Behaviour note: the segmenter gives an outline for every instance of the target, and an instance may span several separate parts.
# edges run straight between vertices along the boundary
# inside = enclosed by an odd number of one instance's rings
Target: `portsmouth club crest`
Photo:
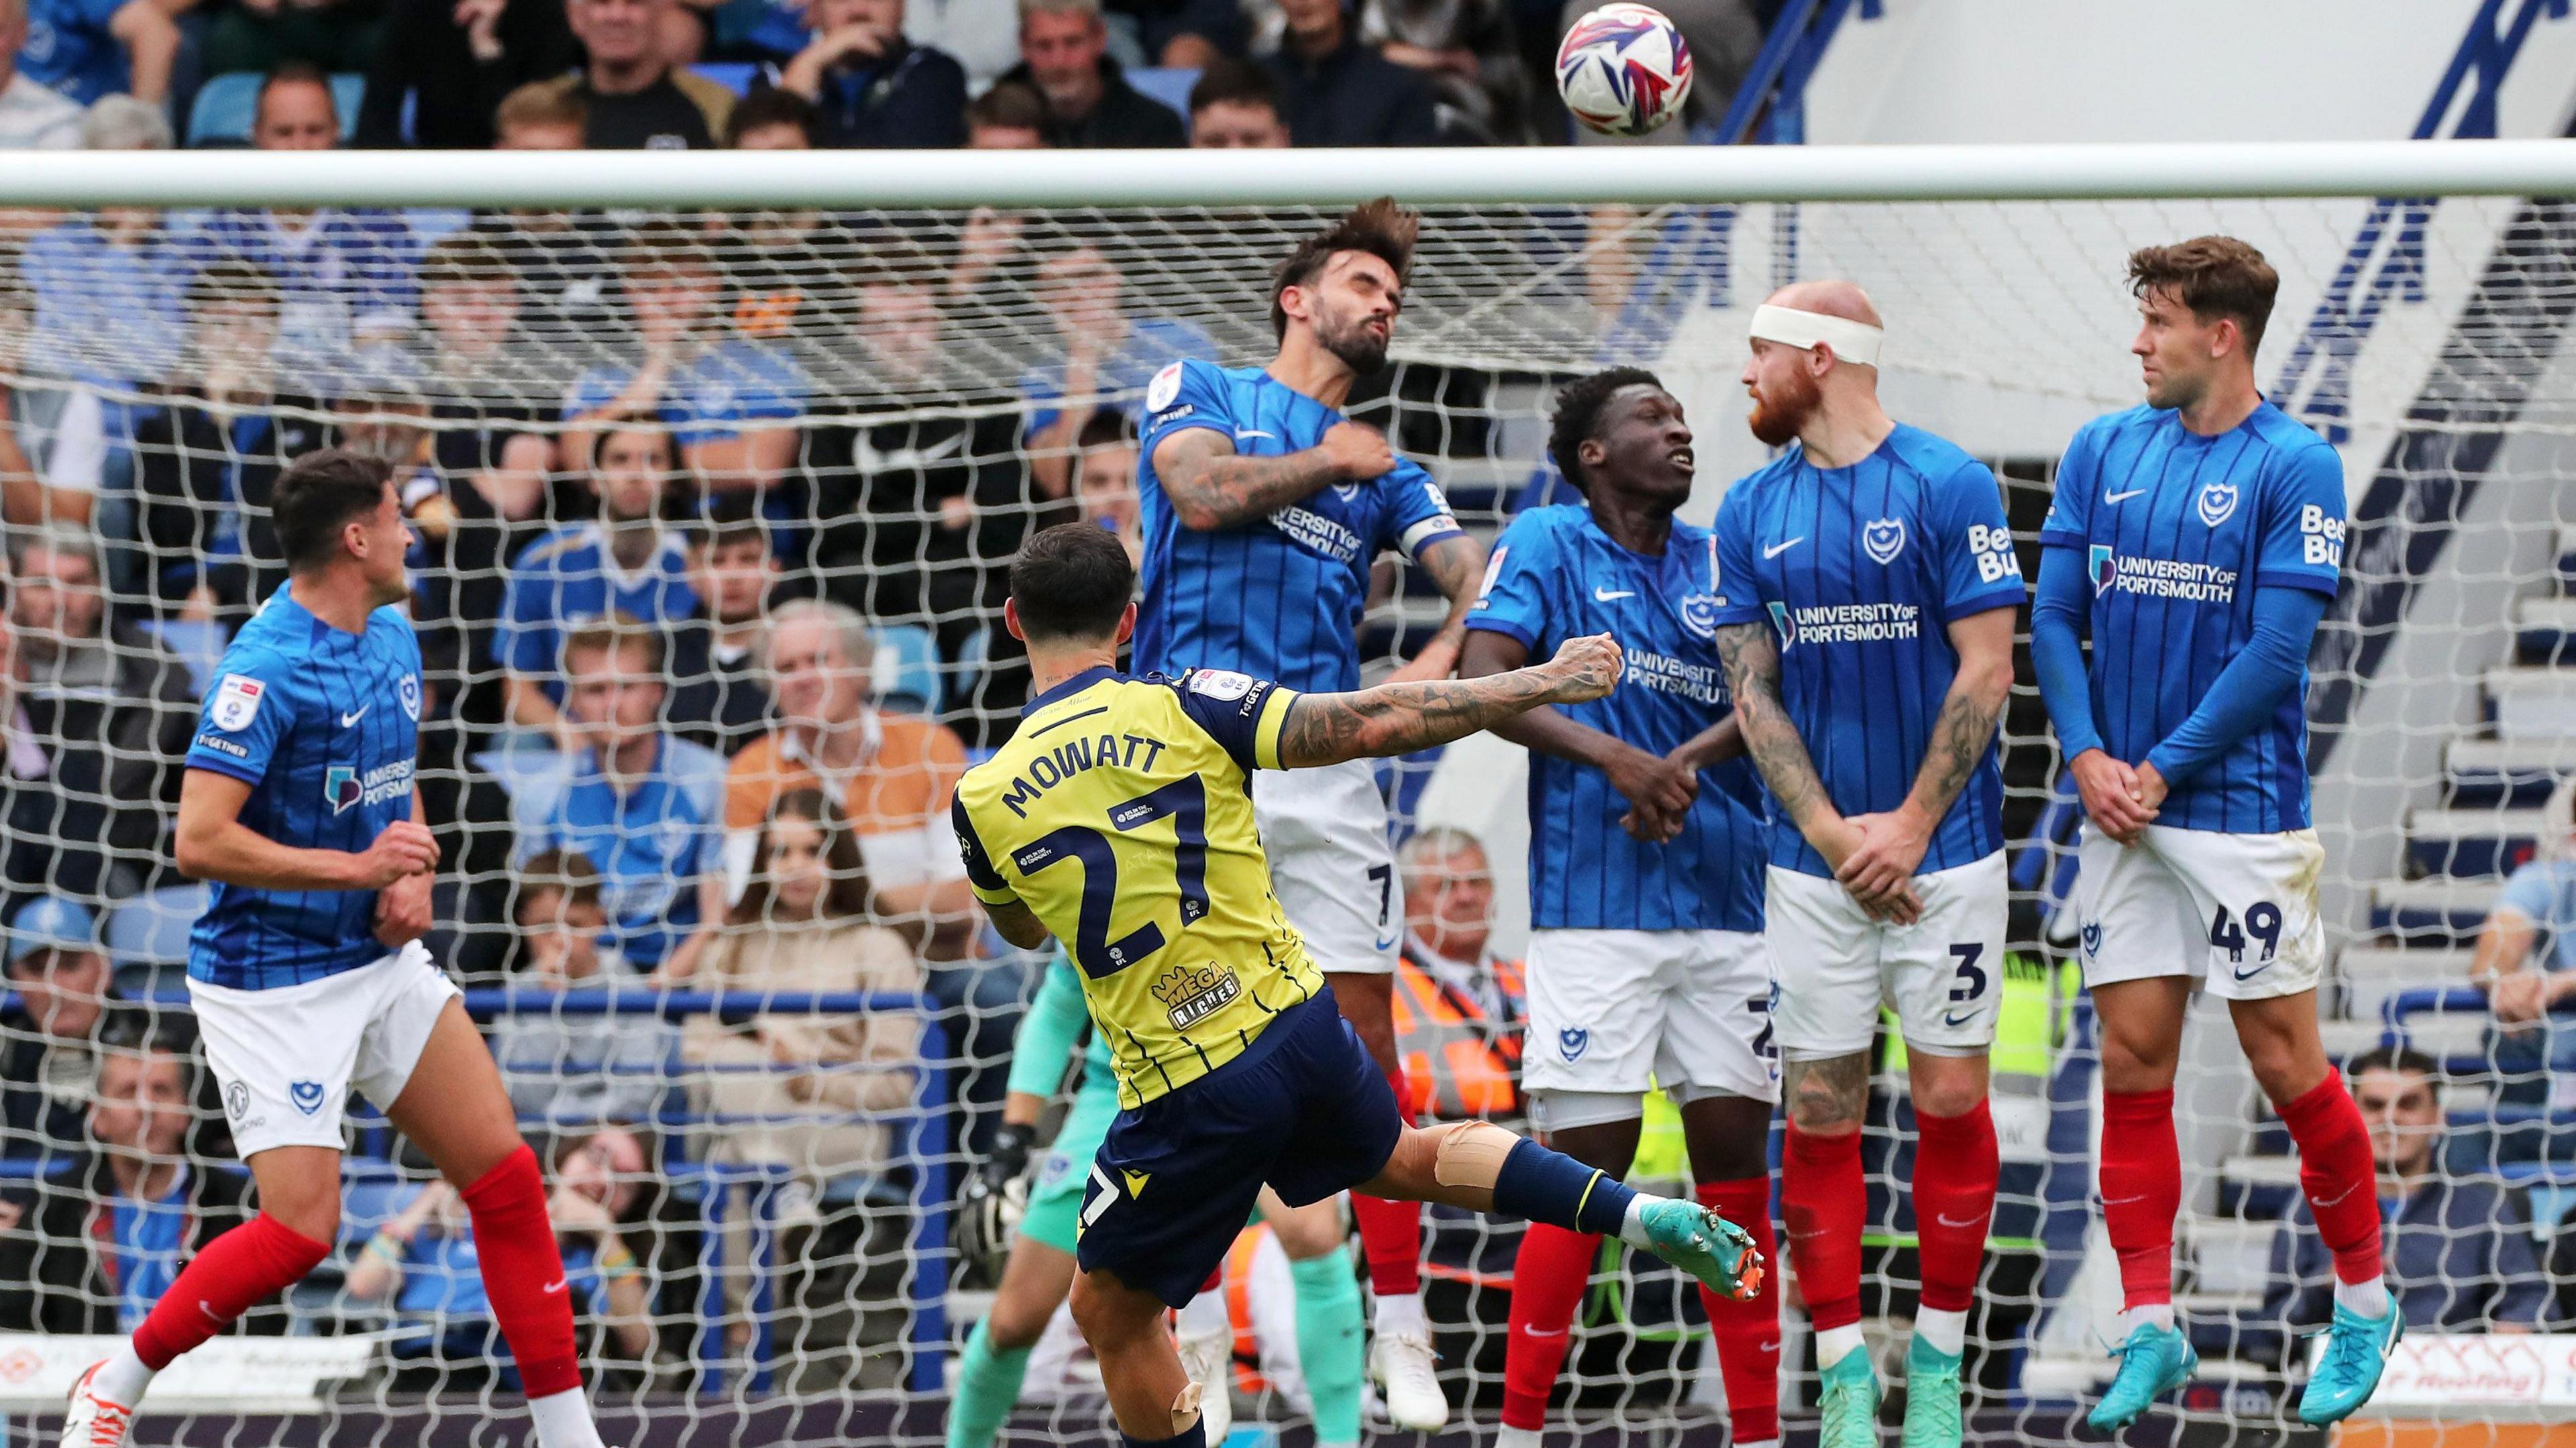
[[[2232,483],[2221,481],[2209,483],[2197,496],[2197,513],[2206,526],[2214,529],[2226,521],[2237,508],[2241,494],[2240,488]]]
[[[1589,1029],[1568,1027],[1559,1029],[1557,1043],[1562,1059],[1570,1063],[1580,1058],[1589,1046]]]
[[[1679,617],[1686,630],[1695,636],[1704,639],[1713,637],[1718,600],[1712,595],[1705,593],[1691,593],[1682,599],[1679,608]]]
[[[1906,531],[1902,519],[1884,518],[1864,524],[1861,540],[1864,550],[1872,559],[1882,565],[1891,564],[1902,552],[1906,542]]]
[[[405,673],[399,682],[398,691],[401,706],[409,719],[416,724],[420,719],[422,703],[421,685],[417,674]]]
[[[2098,921],[2083,923],[2080,932],[2081,953],[2087,960],[2098,958],[2102,937],[2102,927]]]
[[[2088,574],[2097,597],[2108,591],[2116,576],[2116,564],[2114,547],[2104,544],[2095,544],[2090,547],[2088,555]]]

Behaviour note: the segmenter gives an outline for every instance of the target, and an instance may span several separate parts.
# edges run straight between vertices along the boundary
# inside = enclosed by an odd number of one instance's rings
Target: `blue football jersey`
[[[620,570],[611,556],[603,527],[594,522],[566,526],[529,546],[509,568],[502,608],[492,645],[497,664],[542,681],[550,698],[561,704],[560,652],[564,635],[613,611],[662,628],[693,616],[699,602],[689,579],[686,546],[677,532],[667,532],[655,557],[633,575]]]
[[[1655,755],[1666,754],[1724,718],[1732,708],[1713,640],[1718,569],[1713,534],[1676,520],[1662,556],[1636,555],[1612,540],[1580,504],[1526,510],[1498,539],[1466,627],[1500,632],[1525,644],[1533,661],[1548,658],[1569,638],[1609,632],[1626,655],[1620,687],[1601,700],[1558,707],[1572,719]],[[1758,778],[1747,760],[1731,760],[1702,772],[1700,791],[1679,835],[1660,846],[1635,840],[1618,823],[1630,806],[1602,771],[1533,750],[1528,761],[1530,923],[1537,928],[1758,931],[1764,922],[1764,807]]]
[[[2025,594],[1997,481],[1986,466],[1934,435],[1900,423],[1873,454],[1846,468],[1819,469],[1796,448],[1731,486],[1715,520],[1721,571],[1718,625],[1769,622],[1779,639],[1782,697],[1835,807],[1844,817],[1893,810],[1905,800],[1918,774],[1959,660],[1945,629],[1954,620],[2020,604]],[[1920,868],[1927,873],[1969,864],[2002,848],[2000,770],[1993,744],[1935,831]],[[1785,815],[1774,812],[1770,863],[1821,877],[1833,873]]]
[[[1135,632],[1132,672],[1179,675],[1194,667],[1233,670],[1301,692],[1347,692],[1360,684],[1356,629],[1366,605],[1369,568],[1380,551],[1396,547],[1411,554],[1461,531],[1438,487],[1420,466],[1405,460],[1377,479],[1329,486],[1256,522],[1201,533],[1182,527],[1154,469],[1153,450],[1162,439],[1198,427],[1229,435],[1239,456],[1284,456],[1314,447],[1343,414],[1253,368],[1223,369],[1198,360],[1164,367],[1148,384],[1138,483],[1144,543],[1141,615]]]
[[[2074,436],[2061,461],[2042,545],[2084,549],[2092,583],[2090,690],[2096,723],[2108,753],[2135,764],[2183,723],[2252,635],[2254,589],[2273,584],[2335,594],[2346,532],[2344,473],[2336,450],[2310,429],[2265,401],[2236,429],[2208,439],[2185,430],[2176,411],[2140,407],[2095,419]],[[2300,688],[2286,694],[2272,716],[2191,777],[2174,782],[2156,822],[2166,826],[2238,833],[2275,833],[2309,826],[2304,671]]]
[[[267,839],[295,848],[362,852],[393,822],[412,817],[417,728],[422,706],[421,653],[412,626],[398,607],[376,609],[362,635],[337,630],[308,611],[282,586],[246,624],[224,654],[185,764],[238,778],[252,786],[237,819]],[[191,929],[188,970],[192,978],[239,990],[299,984],[372,963],[390,952],[374,938],[375,891],[271,891],[215,882],[208,909]]]
[[[514,796],[515,862],[549,849],[581,853],[599,873],[608,928],[601,940],[639,970],[650,971],[701,924],[699,881],[722,867],[725,759],[712,750],[665,735],[654,764],[644,778],[621,790],[600,768],[594,751],[586,749],[564,759],[557,770],[524,782]]]

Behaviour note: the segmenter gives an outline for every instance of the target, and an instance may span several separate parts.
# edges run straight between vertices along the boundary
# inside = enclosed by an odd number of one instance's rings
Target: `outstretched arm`
[[[1165,436],[1153,449],[1154,470],[1182,525],[1193,531],[1210,531],[1252,521],[1335,483],[1380,476],[1394,467],[1394,455],[1382,435],[1363,426],[1345,421],[1328,430],[1316,447],[1281,456],[1237,456],[1232,439],[1210,428],[1193,427]]]
[[[1601,770],[1633,808],[1623,824],[1638,838],[1661,843],[1677,834],[1697,791],[1695,771],[1674,758],[1659,757],[1543,704],[1493,727],[1496,736],[1550,756]],[[1524,666],[1529,650],[1518,638],[1489,628],[1470,632],[1462,652],[1458,670],[1464,678],[1490,677]]]
[[[2013,679],[2014,610],[2001,607],[1956,620],[1946,629],[1960,661],[1934,725],[1912,789],[1895,810],[1850,821],[1862,832],[1862,842],[1837,869],[1837,877],[1857,898],[1883,897],[1910,878],[1921,862],[1930,838],[1990,746]]]
[[[1585,702],[1608,694],[1622,669],[1620,648],[1609,635],[1570,639],[1548,663],[1472,679],[1390,683],[1352,693],[1298,695],[1292,702],[1279,736],[1278,755],[1282,767],[1318,767],[1357,759],[1395,756],[1443,744],[1489,728],[1542,704]]]

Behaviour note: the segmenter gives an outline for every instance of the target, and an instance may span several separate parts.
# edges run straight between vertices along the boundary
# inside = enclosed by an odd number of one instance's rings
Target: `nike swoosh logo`
[[[1829,1235],[1827,1230],[1820,1229],[1803,1233],[1792,1231],[1788,1233],[1789,1239],[1793,1241],[1813,1240]]]
[[[2346,1190],[2332,1198],[2311,1203],[2312,1211],[2332,1208],[2353,1194],[2358,1186],[2347,1186]]]
[[[2103,1198],[2103,1205],[2121,1205],[2144,1201],[2148,1199],[2149,1194],[2144,1193],[2116,1199],[2108,1198]]]
[[[2143,494],[2149,490],[2141,488],[2117,493],[2105,493],[2103,500],[2105,504],[2116,504]]]
[[[1623,590],[1606,590],[1596,587],[1594,594],[1596,601],[1607,602],[1636,597],[1635,591]]]
[[[1943,1020],[1944,1024],[1954,1028],[1971,1023],[1977,1017],[1977,1012],[1972,1010],[1963,1016],[1956,1013],[1945,1013]]]
[[[1235,430],[1233,436],[1238,440],[1245,440],[1255,438],[1270,438],[1276,441],[1276,433],[1260,430]]]
[[[946,441],[926,447],[876,448],[864,437],[859,438],[855,448],[856,458],[864,471],[875,472],[920,469],[959,454],[968,440],[964,433]]]
[[[352,713],[345,713],[340,716],[340,723],[343,728],[352,726],[367,713],[372,709],[372,703]]]
[[[1765,547],[1762,555],[1766,561],[1773,558],[1805,541],[1804,535],[1777,544]]]
[[[1980,1213],[1965,1219],[1953,1219],[1944,1214],[1936,1213],[1936,1220],[1940,1226],[1953,1229],[1963,1229],[1973,1227],[1983,1222],[1988,1214]]]
[[[2233,973],[2234,979],[2241,981],[2247,980],[2269,969],[2276,962],[2266,962],[2250,970],[2237,969]]]
[[[209,1303],[201,1299],[198,1305],[198,1309],[208,1322],[215,1325],[219,1328],[224,1325],[225,1319],[213,1311]]]
[[[542,1291],[549,1295],[561,1293],[567,1289],[567,1279],[560,1278],[555,1281],[542,1287]]]
[[[1542,1330],[1525,1324],[1523,1329],[1525,1336],[1536,1338],[1559,1338],[1567,1335],[1568,1329]]]

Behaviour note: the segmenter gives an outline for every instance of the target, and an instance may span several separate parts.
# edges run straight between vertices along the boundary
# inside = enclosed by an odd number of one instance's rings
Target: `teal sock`
[[[991,1346],[986,1322],[979,1321],[970,1333],[963,1352],[950,1410],[945,1448],[989,1448],[1018,1400],[1031,1349],[997,1349]]]
[[[1290,1263],[1295,1290],[1296,1334],[1300,1366],[1312,1399],[1316,1441],[1321,1445],[1354,1445],[1360,1441],[1363,1380],[1363,1313],[1355,1275],[1347,1253],[1338,1250],[1315,1259]]]

